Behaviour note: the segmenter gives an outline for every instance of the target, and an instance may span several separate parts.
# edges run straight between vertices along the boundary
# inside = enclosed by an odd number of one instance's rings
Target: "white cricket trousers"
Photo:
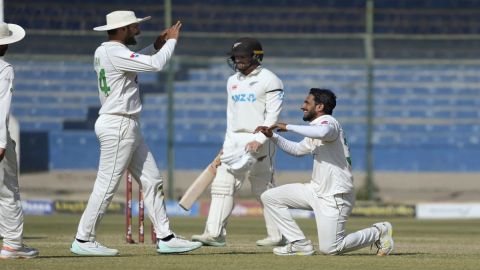
[[[8,133],[7,138],[7,144],[4,158],[0,163],[0,233],[3,237],[3,244],[16,249],[21,248],[23,243],[23,227],[24,219],[19,190],[18,179],[17,157],[15,149],[16,143],[12,140]]]
[[[346,223],[355,203],[355,193],[339,194],[333,196],[319,197],[316,195],[310,184],[297,184],[289,184],[270,189],[263,193],[261,197],[265,211],[270,213],[273,217],[280,231],[289,242],[305,239],[307,239],[294,220],[289,209],[296,209],[313,210],[317,226],[320,252],[332,255],[339,254],[362,248],[370,245],[379,239],[379,230],[373,227],[368,228],[346,235],[345,228]]]
[[[158,238],[163,238],[171,234],[165,208],[163,188],[163,180],[153,156],[145,142],[141,133],[138,117],[130,116],[111,115],[103,114],[96,120],[95,131],[100,143],[100,161],[96,180],[86,208],[79,223],[76,238],[85,241],[96,241],[96,229],[105,213],[109,204],[117,190],[123,174],[127,169],[133,177],[141,186],[144,193],[144,204],[147,209],[149,217],[154,225]]]

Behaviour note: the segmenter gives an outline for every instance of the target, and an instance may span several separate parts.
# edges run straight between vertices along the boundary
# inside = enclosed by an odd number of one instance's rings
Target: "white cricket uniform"
[[[259,201],[260,195],[266,190],[274,186],[273,174],[274,170],[273,162],[274,152],[274,147],[262,133],[252,134],[258,125],[269,126],[277,122],[283,104],[283,83],[275,74],[264,67],[260,66],[246,76],[238,72],[228,78],[227,85],[228,100],[227,105],[227,126],[225,138],[223,145],[223,153],[227,155],[245,148],[246,144],[255,140],[263,144],[255,157],[266,157],[253,165],[248,173],[253,193]],[[205,231],[212,236],[226,235],[225,227],[228,217],[233,209],[233,197],[235,193],[241,186],[245,178],[245,174],[241,175],[231,173],[223,163],[218,169],[211,188],[212,199]],[[270,217],[265,213],[267,232],[272,239],[281,239],[281,235]]]
[[[154,225],[158,237],[162,238],[172,234],[165,208],[162,178],[153,156],[145,142],[140,129],[139,117],[142,107],[140,97],[137,72],[160,71],[172,56],[176,43],[176,39],[169,39],[160,50],[156,51],[152,45],[137,53],[130,50],[124,45],[118,42],[111,41],[102,43],[96,50],[94,60],[94,67],[98,77],[99,95],[102,106],[94,128],[100,143],[100,159],[97,177],[94,186],[93,190],[79,224],[76,238],[85,241],[95,241],[96,235],[96,229],[115,193],[118,188],[122,176],[127,169],[143,189],[145,206],[148,210],[149,217]]]
[[[279,229],[289,242],[307,239],[292,217],[288,209],[298,209],[313,210],[316,219],[320,251],[325,254],[338,254],[361,248],[373,244],[379,237],[379,232],[375,227],[368,228],[346,235],[345,228],[346,222],[355,204],[355,197],[349,150],[342,127],[336,119],[330,115],[323,115],[311,122],[310,126],[288,125],[286,129],[307,137],[299,143],[290,141],[276,134],[270,139],[284,151],[295,156],[302,156],[308,154],[312,154],[314,158],[313,165],[312,179],[309,183],[303,184],[299,183],[283,185],[269,190],[262,194],[261,198],[266,211],[272,215]]]
[[[8,127],[9,117],[13,88],[14,72],[13,67],[8,63],[4,61],[3,57],[0,57],[0,148],[6,149],[4,158],[0,163],[0,235],[3,236],[3,244],[16,249],[21,248],[23,244],[23,213],[19,191],[17,164],[17,157],[15,149],[16,142],[11,139]]]

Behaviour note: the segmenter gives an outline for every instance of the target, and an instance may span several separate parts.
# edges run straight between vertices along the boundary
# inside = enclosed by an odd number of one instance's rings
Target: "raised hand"
[[[183,24],[179,21],[177,21],[176,24],[171,27],[167,29],[166,30],[166,36],[165,38],[166,40],[171,39],[177,39],[178,41],[180,29],[182,25]]]
[[[168,39],[177,39],[178,41],[179,33],[180,29],[182,25],[180,21],[176,21],[178,22],[174,25],[166,29],[157,37],[155,42],[154,45],[155,49],[158,50],[162,47]]]

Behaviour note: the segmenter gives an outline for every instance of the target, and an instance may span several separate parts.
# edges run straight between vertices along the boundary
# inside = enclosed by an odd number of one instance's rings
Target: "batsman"
[[[275,147],[262,133],[252,134],[258,125],[270,126],[277,122],[282,106],[284,93],[282,81],[273,73],[261,65],[264,55],[262,47],[259,41],[253,38],[245,37],[234,42],[229,53],[228,63],[236,73],[229,77],[226,90],[228,95],[227,110],[227,125],[221,161],[211,187],[211,202],[204,233],[200,235],[193,235],[191,240],[201,242],[205,245],[221,247],[226,245],[226,233],[227,220],[233,210],[235,193],[239,190],[247,175],[250,181],[253,193],[260,202],[260,196],[265,190],[274,187],[274,169],[273,160]],[[268,237],[257,242],[258,246],[277,246],[283,244],[283,238],[270,215],[264,213]]]

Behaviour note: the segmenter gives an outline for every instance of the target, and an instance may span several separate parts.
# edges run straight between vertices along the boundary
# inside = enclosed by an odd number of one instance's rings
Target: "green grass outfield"
[[[227,247],[221,248],[203,247],[195,252],[179,255],[158,255],[150,241],[148,229],[145,237],[148,244],[142,245],[127,245],[124,241],[124,216],[107,215],[100,226],[97,239],[103,244],[120,250],[121,255],[117,257],[81,257],[72,255],[69,250],[80,216],[70,215],[58,215],[44,217],[27,216],[25,222],[25,232],[26,244],[40,249],[40,257],[32,260],[0,260],[0,270],[21,269],[75,270],[110,269],[193,269],[197,270],[212,269],[266,269],[270,270],[283,269],[354,269],[358,270],[391,269],[480,269],[480,220],[422,221],[411,219],[392,219],[396,249],[393,255],[385,257],[378,257],[368,248],[344,255],[338,256],[317,255],[308,257],[298,256],[279,257],[273,254],[270,248],[255,247],[255,241],[264,236],[263,220],[259,218],[231,218],[228,230]],[[174,231],[186,237],[203,231],[205,218],[171,218],[171,224]],[[313,219],[299,219],[299,224],[318,249],[316,227]],[[352,218],[347,225],[348,232],[364,228],[381,219],[361,218]]]

